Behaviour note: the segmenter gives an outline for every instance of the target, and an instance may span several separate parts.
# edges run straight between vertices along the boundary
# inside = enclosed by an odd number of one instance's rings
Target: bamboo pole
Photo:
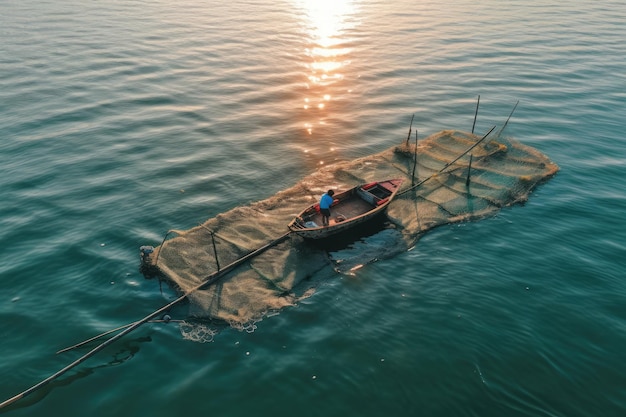
[[[131,332],[160,314],[163,313],[184,300],[192,293],[214,283],[235,267],[248,260],[256,256],[287,239],[291,232],[288,232],[273,241],[233,262],[222,269],[209,275],[198,285],[168,304],[156,310],[142,319],[131,324],[118,334],[100,344],[84,355],[45,379],[16,395],[0,403],[0,409],[4,408],[29,395],[61,376],[125,335]]]
[[[414,114],[413,114],[411,119],[410,126],[406,142],[407,146],[408,144],[410,139],[412,127],[413,120],[414,118]]]
[[[517,105],[519,104],[519,100],[518,100],[512,110],[502,128],[501,128],[496,136],[496,138],[499,138],[502,133],[507,125],[511,117],[516,109]]]
[[[470,158],[468,168],[466,182],[466,187],[469,187],[470,183],[470,175],[472,162],[473,154],[470,154]]]
[[[474,132],[475,125],[476,123],[479,106],[480,100],[480,95],[478,95],[478,98],[476,107],[474,120],[471,133],[473,134]]]
[[[132,325],[137,322],[132,322],[134,323],[129,323],[119,327],[107,331],[76,344],[57,351],[56,354],[60,354],[71,350],[79,348],[91,342],[101,338],[115,332],[126,328]],[[164,319],[160,320],[150,320],[149,323],[161,323],[178,322],[182,322],[182,320],[169,320]]]
[[[218,271],[220,270],[220,265],[218,257],[216,245],[215,241],[215,237],[214,232],[211,231],[212,244],[215,258],[216,262],[216,266]]]
[[[487,138],[491,132],[495,129],[496,126],[493,126],[483,137],[454,159],[446,164],[442,169],[414,185],[407,189],[397,194],[399,196],[408,192],[420,186],[437,175],[441,173],[453,164],[472,150]]]
[[[159,251],[158,250],[157,255],[154,262],[154,264],[156,267],[158,263],[158,259],[160,255],[161,249],[162,249],[166,239],[167,239],[168,235],[174,231],[172,230],[168,230],[170,231],[167,231],[161,243]]]
[[[412,173],[412,186],[414,185],[415,181],[415,174],[417,163],[417,156],[418,136],[418,130],[416,130],[415,135],[416,136],[415,143],[414,159],[414,163]]]

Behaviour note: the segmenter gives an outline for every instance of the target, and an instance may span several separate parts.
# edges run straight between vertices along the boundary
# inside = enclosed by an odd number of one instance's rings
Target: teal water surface
[[[175,298],[173,290],[139,274],[139,246],[159,244],[168,229],[185,229],[232,208],[270,197],[322,166],[379,152],[405,139],[412,114],[421,138],[444,129],[471,130],[477,96],[481,97],[476,132],[502,125],[517,100],[521,101],[506,129],[506,134],[548,155],[562,170],[533,193],[525,205],[504,209],[494,218],[440,228],[425,235],[410,252],[363,267],[353,276],[335,275],[311,296],[245,330],[223,328],[207,344],[187,340],[177,323],[145,325],[46,386],[0,412],[16,416],[168,416],[204,413],[221,416],[369,416],[392,415],[455,416],[623,416],[626,412],[626,286],[624,279],[626,244],[625,142],[623,132],[626,109],[626,10],[621,1],[569,2],[416,2],[279,0],[154,2],[108,0],[93,2],[27,0],[3,3],[0,9],[0,319],[0,401],[10,398],[79,358],[86,349],[55,355],[56,350],[141,318]],[[187,319],[182,308],[171,312],[176,320]]]

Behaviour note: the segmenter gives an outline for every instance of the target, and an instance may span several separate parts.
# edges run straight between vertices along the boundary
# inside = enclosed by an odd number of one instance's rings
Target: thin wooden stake
[[[470,154],[470,158],[468,168],[466,182],[466,187],[469,187],[470,183],[470,175],[472,162],[473,154]]]
[[[511,117],[516,109],[517,105],[519,104],[519,100],[518,100],[512,110],[505,123],[496,136],[496,138],[499,138],[502,133],[507,125]]]
[[[478,99],[476,107],[474,120],[471,133],[473,134],[474,132],[475,125],[476,123],[479,106],[480,100],[480,95],[478,95]]]
[[[418,130],[416,130],[415,135],[416,137],[415,142],[414,159],[414,163],[412,173],[412,186],[414,185],[415,181],[415,175],[417,163],[417,157],[418,137]]]
[[[217,271],[220,271],[220,266],[217,251],[214,234],[215,233],[211,231],[212,242],[214,253],[215,259],[216,261]]]
[[[407,147],[409,142],[410,138],[412,129],[412,123],[414,118],[414,114],[413,114],[411,119],[410,126],[406,142]]]
[[[493,126],[483,137],[454,159],[446,164],[446,165],[437,172],[428,177],[414,185],[403,191],[398,193],[397,196],[402,195],[420,186],[436,176],[441,173],[461,158],[467,154],[486,139],[489,135],[495,128],[497,126]]]
[[[161,249],[162,249],[166,239],[167,239],[168,235],[173,232],[173,230],[169,230],[165,235],[161,243],[159,251],[158,250],[157,255],[154,262],[154,264],[156,267],[158,263],[158,259],[160,255]]]

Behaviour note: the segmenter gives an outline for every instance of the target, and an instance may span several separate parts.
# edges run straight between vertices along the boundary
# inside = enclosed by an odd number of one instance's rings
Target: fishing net
[[[303,179],[292,187],[264,200],[223,213],[190,230],[175,231],[148,257],[153,266],[183,293],[189,293],[189,316],[205,319],[216,319],[245,330],[266,315],[297,303],[300,298],[308,296],[329,276],[338,272],[348,273],[371,261],[393,256],[409,249],[423,233],[439,225],[478,219],[493,215],[503,207],[526,201],[532,189],[556,173],[559,167],[537,150],[510,139],[498,138],[482,142],[471,151],[470,180],[467,184],[470,154],[464,156],[441,172],[444,167],[479,141],[481,137],[465,132],[446,130],[426,138],[417,145],[406,143],[360,159],[328,166]],[[402,188],[387,210],[387,222],[373,236],[357,238],[345,248],[328,251],[293,234],[277,245],[241,264],[206,289],[193,290],[220,268],[271,242],[287,232],[287,224],[305,207],[317,201],[322,193],[329,188],[344,190],[359,184],[390,178],[406,178]],[[426,179],[420,186],[410,188]]]

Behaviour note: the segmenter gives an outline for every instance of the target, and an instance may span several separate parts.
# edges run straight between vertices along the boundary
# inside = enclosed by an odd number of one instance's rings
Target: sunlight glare
[[[318,44],[324,49],[329,48],[337,44],[339,40],[336,36],[347,26],[346,17],[352,15],[354,7],[352,0],[296,0],[299,5],[304,8],[311,25],[312,33]]]
[[[352,20],[355,9],[354,0],[294,0],[303,11],[307,19],[306,26],[313,44],[312,48],[307,48],[306,52],[313,60],[310,66],[314,73],[320,71],[326,74],[338,70],[346,63],[340,58],[350,53],[350,48],[341,45],[347,41],[342,37],[343,33],[353,25]],[[313,82],[319,81],[319,77],[311,77]]]
[[[308,44],[304,51],[306,56],[309,60],[306,65],[310,72],[306,75],[307,79],[307,88],[309,97],[305,98],[302,107],[306,112],[311,112],[310,117],[322,117],[313,123],[307,123],[306,131],[309,136],[313,135],[314,130],[313,125],[323,124],[323,118],[328,116],[333,107],[332,103],[339,94],[329,94],[331,88],[337,87],[344,79],[345,67],[350,64],[349,55],[352,51],[350,45],[350,32],[358,23],[356,12],[358,0],[292,0],[302,17],[302,27]]]

